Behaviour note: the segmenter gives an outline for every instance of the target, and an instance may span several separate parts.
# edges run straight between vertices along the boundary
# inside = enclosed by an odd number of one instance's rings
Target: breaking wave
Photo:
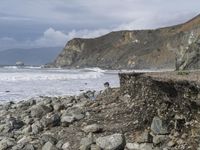
[[[99,78],[103,75],[102,73],[94,72],[85,72],[87,73],[71,74],[59,73],[55,74],[47,73],[4,73],[0,74],[0,81],[30,81],[47,80],[69,80],[84,79],[88,79]]]

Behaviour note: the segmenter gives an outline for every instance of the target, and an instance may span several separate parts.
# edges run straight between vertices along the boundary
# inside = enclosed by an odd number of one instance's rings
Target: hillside
[[[106,35],[97,38],[89,39],[85,39],[77,38],[73,39],[67,43],[63,50],[52,64],[55,67],[96,67],[114,69],[159,69],[163,68],[172,69],[181,69],[200,68],[198,55],[197,57],[192,55],[189,61],[186,59],[185,55],[190,54],[188,51],[193,51],[191,44],[197,41],[197,39],[200,34],[200,16],[198,16],[185,23],[179,25],[153,30],[144,30],[122,31],[112,32]],[[187,68],[188,65],[181,66],[185,63],[191,62],[190,66],[196,66]],[[194,48],[195,54],[199,54],[199,48]],[[187,50],[190,48],[192,50]]]
[[[25,63],[27,65],[42,65],[51,62],[59,53],[61,48],[59,47],[44,47],[46,48],[41,48],[23,49],[12,49],[1,51],[0,52],[0,65],[16,65],[14,64],[18,61],[21,61]]]

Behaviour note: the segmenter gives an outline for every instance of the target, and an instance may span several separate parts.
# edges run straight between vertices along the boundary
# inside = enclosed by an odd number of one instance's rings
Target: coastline
[[[76,70],[56,69],[32,68],[28,69],[24,68],[0,68],[0,101],[19,101],[42,96],[47,96],[52,97],[57,96],[78,95],[83,92],[90,90],[94,90],[98,91],[104,89],[103,83],[108,82],[114,87],[119,87],[119,80],[117,72],[105,71],[98,68],[88,68]]]
[[[95,100],[91,100],[87,94],[83,94],[78,96],[58,97],[44,97],[38,101],[34,99],[27,101],[16,103],[7,103],[0,106],[0,116],[1,120],[0,127],[0,150],[35,150],[39,149],[46,150],[75,150],[79,149],[84,150],[91,149],[95,150],[106,149],[111,149],[115,150],[122,149],[156,149],[198,149],[198,137],[200,129],[198,126],[199,122],[198,117],[200,97],[199,81],[193,79],[193,73],[179,75],[175,72],[172,79],[167,73],[128,73],[120,74],[120,88],[110,88],[98,95]],[[200,72],[196,72],[198,78]]]

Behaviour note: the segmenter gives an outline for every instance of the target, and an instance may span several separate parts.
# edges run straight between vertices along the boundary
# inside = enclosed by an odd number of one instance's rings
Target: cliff
[[[199,36],[196,41],[189,45],[189,46],[177,62],[176,61],[177,70],[181,70],[196,69],[200,69],[200,36]]]
[[[198,16],[183,24],[178,25],[154,30],[145,30],[123,31],[112,32],[106,35],[97,38],[91,39],[85,39],[77,38],[73,39],[67,43],[63,50],[60,54],[56,59],[52,65],[56,67],[96,67],[114,69],[151,69],[168,68],[175,69],[188,68],[188,69],[192,68],[199,69],[199,55],[195,56],[193,55],[198,53],[198,49],[193,46],[200,34],[200,16]],[[186,61],[186,58],[189,54],[190,61]]]

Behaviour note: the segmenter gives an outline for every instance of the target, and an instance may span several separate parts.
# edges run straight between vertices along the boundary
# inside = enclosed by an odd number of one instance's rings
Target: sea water
[[[21,68],[14,66],[8,67],[0,67],[0,103],[11,101],[16,101],[27,100],[31,98],[43,96],[58,96],[77,95],[81,93],[86,91],[91,90],[99,91],[104,89],[104,83],[109,82],[112,87],[119,87],[119,82],[118,71],[100,70],[102,69],[96,68],[74,69],[49,69],[38,67],[25,67]]]

